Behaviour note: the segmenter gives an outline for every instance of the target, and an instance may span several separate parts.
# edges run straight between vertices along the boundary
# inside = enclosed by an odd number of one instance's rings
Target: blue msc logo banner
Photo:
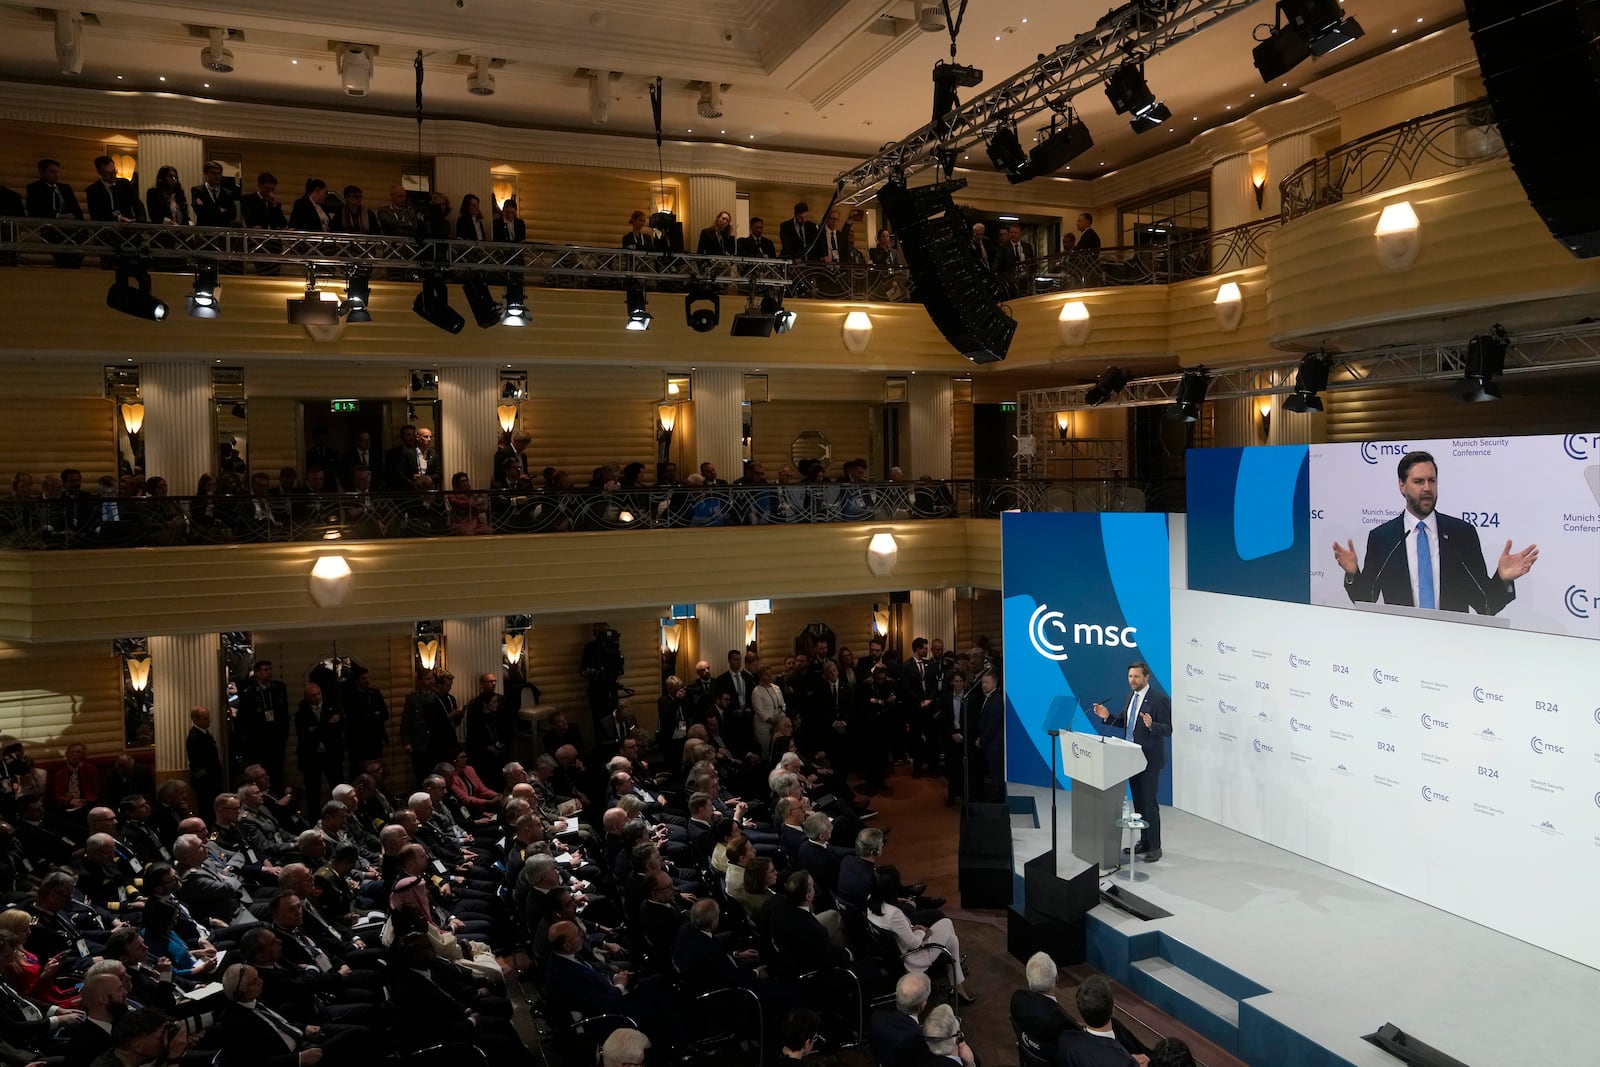
[[[1089,735],[1103,731],[1091,708],[1103,701],[1115,714],[1127,706],[1127,665],[1142,660],[1152,668],[1154,689],[1171,694],[1170,574],[1166,515],[1138,513],[1005,513],[1002,517],[1007,782],[1043,787],[1049,784],[1052,740],[1045,732],[1050,724]],[[1157,794],[1162,803],[1171,804],[1170,749]],[[1062,777],[1057,785],[1070,789],[1070,781]]]

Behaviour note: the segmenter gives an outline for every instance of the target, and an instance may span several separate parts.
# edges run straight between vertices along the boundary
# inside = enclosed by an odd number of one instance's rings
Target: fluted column
[[[156,175],[161,167],[170,165],[175,168],[185,189],[202,183],[205,158],[203,138],[192,134],[147,130],[139,130],[137,134],[138,155],[137,160],[139,188],[141,192],[155,184]],[[254,189],[253,183],[246,182],[246,187]]]
[[[911,637],[926,637],[930,642],[936,639],[942,639],[947,650],[955,646],[955,591],[950,588],[937,589],[914,589],[910,591],[911,617],[910,621]]]
[[[186,496],[194,493],[201,475],[211,470],[215,455],[210,369],[203,361],[181,363],[145,363],[140,365],[140,386],[145,415],[143,431],[146,473],[166,478],[172,496]]]
[[[503,656],[502,645],[504,617],[497,615],[462,619],[444,619],[444,630],[446,653],[449,669],[456,679],[453,692],[464,705],[478,693],[477,676],[490,672],[499,677]]]
[[[1312,136],[1310,130],[1301,130],[1277,138],[1269,142],[1267,149],[1267,185],[1263,208],[1263,214],[1273,214],[1281,211],[1280,183],[1296,169],[1311,159],[1314,154]]]
[[[930,374],[915,374],[910,377],[908,386],[910,442],[909,454],[910,468],[904,472],[909,480],[925,476],[940,480],[948,479],[951,474],[951,457],[953,433],[952,384],[948,377]]]
[[[499,379],[497,370],[493,365],[476,364],[441,366],[439,377],[440,414],[440,452],[445,488],[449,488],[449,479],[457,472],[466,471],[474,488],[487,488],[492,478],[491,466],[500,435],[496,412]]]
[[[444,193],[450,200],[453,220],[459,217],[460,204],[464,196],[472,193],[480,198],[486,218],[492,218],[493,212],[492,180],[489,160],[477,157],[450,155],[436,155],[433,160],[432,189]]]
[[[731,217],[736,215],[737,194],[734,178],[718,175],[690,175],[688,182],[689,211],[685,227],[685,241],[692,246],[700,230],[711,225],[719,212],[726,211]]]
[[[1251,221],[1258,217],[1251,180],[1249,155],[1245,152],[1216,160],[1211,170],[1210,195],[1212,230],[1222,230]]]
[[[187,771],[186,740],[190,725],[189,712],[195,706],[205,706],[213,712],[212,727],[221,747],[226,704],[223,696],[217,634],[150,635],[151,687],[153,692],[156,734],[156,774],[159,779],[184,776]]]
[[[745,622],[748,611],[748,601],[740,600],[712,603],[700,603],[696,605],[699,643],[699,658],[709,662],[714,676],[727,670],[726,659],[728,651],[734,649],[744,650],[745,644]]]
[[[699,369],[693,373],[694,430],[697,455],[690,457],[690,467],[697,469],[700,463],[708,461],[716,466],[719,477],[731,483],[742,476],[742,405],[744,397],[743,373],[739,369]]]

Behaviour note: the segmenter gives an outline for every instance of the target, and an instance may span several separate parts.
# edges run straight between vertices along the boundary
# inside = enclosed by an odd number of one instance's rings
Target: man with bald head
[[[78,887],[89,901],[106,910],[119,915],[125,912],[137,912],[145,903],[133,880],[118,865],[115,839],[108,833],[92,833],[88,838],[79,866]]]
[[[87,1067],[98,1057],[114,1047],[112,1032],[114,1021],[126,1011],[126,992],[122,975],[107,970],[85,977],[80,992],[81,1007],[85,1014],[84,1022],[72,1030],[65,1057],[66,1067]]]
[[[202,706],[194,706],[190,712],[191,727],[186,737],[186,750],[190,784],[201,810],[205,809],[225,786],[222,764],[216,740],[211,731],[212,712]]]
[[[314,681],[304,687],[304,696],[297,709],[295,723],[298,743],[297,761],[303,776],[306,790],[305,813],[308,818],[316,815],[322,804],[324,779],[330,788],[343,779],[345,745],[343,716],[339,707]]]
[[[628,995],[634,976],[630,971],[619,971],[608,978],[578,956],[583,946],[583,935],[575,923],[562,921],[550,925],[547,936],[548,946],[544,986],[554,1009],[580,1012],[584,1017],[603,1014],[629,1014],[633,1006]]]

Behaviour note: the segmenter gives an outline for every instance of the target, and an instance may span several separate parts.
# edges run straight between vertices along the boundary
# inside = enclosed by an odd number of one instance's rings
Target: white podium
[[[1063,771],[1071,779],[1072,853],[1083,861],[1098,864],[1102,870],[1110,870],[1120,865],[1121,833],[1116,826],[1129,778],[1145,769],[1147,762],[1141,746],[1121,738],[1066,732],[1059,735]]]

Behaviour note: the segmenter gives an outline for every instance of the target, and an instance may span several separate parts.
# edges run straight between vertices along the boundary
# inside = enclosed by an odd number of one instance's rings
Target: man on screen
[[[1151,670],[1143,661],[1131,664],[1128,669],[1128,684],[1131,692],[1124,710],[1113,716],[1104,704],[1094,704],[1092,710],[1105,724],[1122,730],[1125,738],[1141,746],[1146,758],[1146,768],[1129,779],[1134,808],[1148,825],[1135,849],[1147,863],[1161,859],[1161,832],[1157,791],[1160,773],[1165,764],[1165,739],[1173,734],[1171,700],[1151,687]]]
[[[1493,573],[1483,574],[1483,555],[1477,531],[1469,522],[1435,512],[1438,480],[1436,461],[1428,452],[1416,451],[1405,454],[1398,463],[1399,489],[1407,505],[1401,515],[1373,529],[1368,536],[1364,566],[1359,567],[1353,541],[1332,545],[1336,563],[1345,572],[1344,587],[1351,601],[1371,603],[1379,600],[1391,605],[1495,615],[1515,598],[1514,580],[1527,574],[1539,556],[1536,544],[1514,553],[1508,539]]]

